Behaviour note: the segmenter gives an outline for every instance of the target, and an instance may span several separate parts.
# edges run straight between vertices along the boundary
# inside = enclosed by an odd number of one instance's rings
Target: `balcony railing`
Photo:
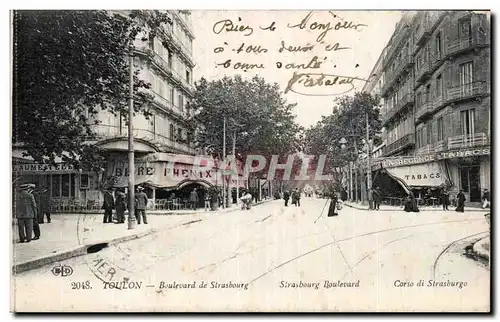
[[[484,82],[473,82],[471,83],[465,84],[458,86],[452,87],[447,90],[447,100],[450,101],[466,99],[487,93],[487,84]]]
[[[418,70],[417,68],[415,75],[415,79],[416,83],[420,83],[426,80],[429,75],[430,77],[431,69],[431,65],[429,61],[425,61],[425,63],[424,61]]]
[[[178,142],[167,137],[161,134],[155,132],[148,129],[140,129],[134,128],[133,135],[135,139],[141,139],[159,146],[169,148],[189,154],[193,155],[196,154],[196,149],[190,147],[183,143]],[[119,126],[102,124],[98,124],[96,125],[91,125],[93,131],[98,139],[127,138],[128,136],[128,132],[127,128],[120,128]]]
[[[448,41],[446,48],[446,55],[452,55],[458,52],[466,50],[473,48],[477,46],[487,46],[490,42],[489,37],[481,35],[474,37],[466,37]]]
[[[403,149],[408,146],[411,146],[415,144],[415,140],[414,135],[413,133],[409,133],[401,138],[385,147],[384,148],[384,154],[385,156],[393,154]]]
[[[430,154],[434,153],[434,150],[433,145],[429,144],[426,145],[421,147],[417,149],[417,155]]]
[[[398,112],[402,110],[406,107],[414,104],[414,98],[413,93],[408,93],[403,96],[401,100],[397,102],[395,107],[391,108],[382,118],[382,121],[383,125],[387,124]]]
[[[475,133],[473,134],[461,135],[448,138],[448,149],[454,149],[472,147],[483,146],[488,145],[488,136],[484,133]]]
[[[415,46],[420,46],[424,41],[430,37],[432,26],[429,22],[429,19],[427,15],[426,18],[422,20],[419,30],[415,32],[414,39]]]
[[[417,107],[415,116],[417,120],[422,118],[431,113],[432,113],[433,109],[433,102],[429,100],[429,101],[423,103],[421,106]]]
[[[436,142],[434,145],[434,152],[438,152],[445,151],[447,148],[447,140],[443,140]]]

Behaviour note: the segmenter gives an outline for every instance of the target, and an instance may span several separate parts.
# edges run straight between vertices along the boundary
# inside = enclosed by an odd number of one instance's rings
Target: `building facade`
[[[404,14],[387,46],[383,61],[384,81],[381,94],[385,99],[385,112],[383,122],[387,135],[382,157],[387,160],[386,165],[397,165],[399,159],[414,160],[403,162],[405,169],[400,171],[391,166],[400,176],[419,177],[429,177],[429,169],[437,173],[442,180],[403,180],[408,187],[436,189],[436,185],[447,185],[453,195],[462,188],[469,202],[480,202],[482,189],[490,188],[490,58],[490,20],[488,14],[468,11],[422,11]],[[428,162],[415,161],[427,156]]]
[[[188,118],[191,113],[187,107],[193,96],[193,68],[195,64],[192,56],[194,35],[191,26],[190,15],[178,10],[168,10],[172,23],[164,26],[156,38],[145,41],[137,39],[134,45],[134,66],[140,70],[139,77],[153,85],[149,91],[154,96],[147,108],[152,115],[147,119],[140,113],[133,118],[134,134],[134,146],[138,165],[151,161],[149,156],[160,153],[191,156],[197,153],[188,136]],[[69,207],[75,206],[72,202],[82,206],[93,202],[98,203],[102,198],[101,188],[103,181],[111,175],[127,174],[128,128],[124,118],[107,111],[100,111],[98,115],[89,121],[92,126],[98,140],[93,142],[107,152],[108,160],[107,168],[100,173],[77,171],[68,165],[60,164],[56,166],[40,165],[34,164],[22,156],[22,146],[13,148],[14,176],[18,182],[32,182],[47,189],[52,200],[64,202]],[[154,199],[154,187],[148,189],[147,193]],[[126,14],[123,10],[117,13]],[[100,124],[94,124],[97,119]]]

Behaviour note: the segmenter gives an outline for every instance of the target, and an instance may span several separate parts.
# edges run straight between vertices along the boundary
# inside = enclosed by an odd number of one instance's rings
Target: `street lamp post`
[[[349,162],[349,179],[351,192],[353,187],[352,182],[352,170],[353,170],[354,170],[355,179],[354,177],[354,193],[351,193],[351,197],[353,201],[357,201],[358,199],[358,192],[357,194],[358,188],[358,180],[356,162],[352,168],[351,170],[351,162]],[[358,152],[359,154],[357,147],[356,136],[352,135],[349,135],[349,137],[354,137],[353,144],[356,155],[356,159],[357,161]],[[338,142],[341,144],[341,148],[344,149],[346,147],[347,141],[345,138],[340,138],[342,139]]]
[[[129,168],[128,185],[129,204],[128,207],[129,211],[128,218],[128,229],[132,229],[136,228],[136,221],[134,213],[135,209],[134,208],[135,193],[134,189],[135,183],[134,171],[135,167],[134,162],[134,149],[133,126],[133,111],[134,107],[133,94],[133,77],[134,73],[133,66],[133,52],[134,48],[132,43],[130,44],[129,65],[129,74],[130,79],[129,88],[129,95],[128,118],[128,170]]]
[[[371,166],[371,153],[372,151],[369,136],[369,120],[368,111],[366,114],[366,132],[367,154],[367,179],[368,199],[369,209],[372,209],[372,187]]]

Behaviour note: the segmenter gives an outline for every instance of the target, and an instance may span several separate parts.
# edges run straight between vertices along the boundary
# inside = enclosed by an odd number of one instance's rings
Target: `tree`
[[[342,168],[350,161],[356,160],[358,156],[358,152],[367,148],[366,141],[366,116],[368,113],[369,133],[369,138],[372,143],[372,146],[380,144],[379,134],[381,129],[381,124],[379,110],[379,98],[363,92],[357,93],[353,96],[345,96],[339,97],[336,101],[336,108],[332,114],[323,118],[317,124],[306,131],[305,138],[305,149],[307,153],[315,156],[316,165],[319,158],[322,154],[326,156],[325,172],[332,172],[332,179],[339,190],[343,176]],[[343,137],[348,141],[343,149],[340,141]],[[358,151],[354,149],[356,144]]]
[[[155,36],[159,27],[170,22],[169,14],[158,11],[148,11],[136,10],[125,13],[112,13],[105,11],[16,11],[14,15],[14,60],[13,113],[13,143],[21,143],[24,151],[38,163],[54,163],[57,157],[77,167],[98,170],[104,161],[104,153],[90,142],[96,141],[90,120],[102,109],[121,116],[127,121],[127,106],[129,95],[129,63],[130,45],[133,40],[140,38],[144,42]],[[150,84],[139,79],[137,69],[134,76],[134,104],[135,112],[150,116],[146,106],[151,97],[145,90],[150,88]]]
[[[189,107],[194,109],[193,126],[194,140],[198,147],[205,148],[210,155],[222,158],[223,129],[224,117],[226,121],[226,134],[227,154],[231,154],[233,135],[236,131],[236,151],[238,160],[245,160],[247,155],[254,154],[262,155],[270,162],[272,155],[280,155],[280,161],[286,160],[289,153],[294,153],[300,149],[300,143],[299,136],[301,127],[295,123],[295,117],[292,112],[296,104],[289,104],[283,99],[278,84],[267,84],[264,79],[256,76],[251,79],[244,79],[240,76],[226,77],[221,79],[209,82],[204,78],[195,83],[196,88],[194,97]]]

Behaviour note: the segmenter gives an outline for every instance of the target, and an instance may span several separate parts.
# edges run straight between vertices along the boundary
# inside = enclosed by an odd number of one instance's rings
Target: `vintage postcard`
[[[212,11],[150,10],[11,10],[12,58],[12,245],[11,310],[15,312],[490,312],[491,102],[490,11],[352,11],[332,10],[304,11]]]

